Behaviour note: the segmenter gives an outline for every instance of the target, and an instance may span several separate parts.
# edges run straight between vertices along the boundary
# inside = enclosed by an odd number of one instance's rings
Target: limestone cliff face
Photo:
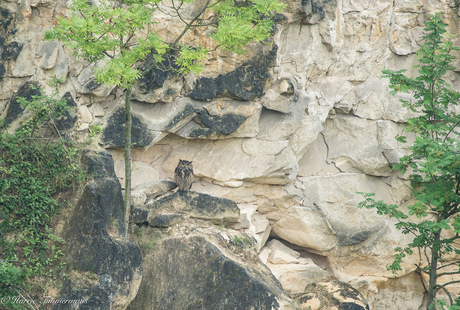
[[[162,179],[171,179],[178,159],[193,160],[195,180],[191,190],[236,201],[241,213],[240,222],[232,227],[255,237],[261,261],[268,266],[289,295],[304,294],[306,285],[331,279],[348,283],[365,297],[371,309],[418,309],[423,303],[424,291],[420,276],[416,274],[414,264],[422,261],[418,254],[408,258],[399,277],[394,279],[384,266],[392,261],[393,249],[409,240],[394,229],[394,221],[356,207],[360,199],[356,191],[376,192],[377,198],[400,205],[410,203],[411,195],[407,180],[390,169],[407,150],[393,138],[403,130],[405,121],[410,115],[401,105],[398,97],[389,96],[388,81],[381,78],[383,68],[413,70],[415,52],[419,47],[426,14],[439,10],[444,12],[451,33],[458,34],[459,14],[458,1],[438,0],[291,0],[283,13],[279,15],[270,45],[250,45],[247,53],[239,57],[226,52],[218,52],[208,61],[205,71],[199,76],[178,77],[171,72],[151,71],[134,87],[133,126],[134,159],[133,188]],[[90,126],[98,124],[104,126],[98,142],[112,154],[118,179],[123,179],[123,91],[99,85],[92,75],[95,67],[75,58],[60,43],[43,41],[43,31],[52,25],[57,15],[67,15],[65,1],[38,0],[6,1],[0,2],[0,113],[13,124],[22,111],[15,102],[15,95],[27,95],[30,83],[37,83],[43,92],[48,92],[51,75],[68,78],[61,90],[71,105],[76,104],[78,120],[68,117],[75,133],[86,135]],[[170,17],[159,14],[160,25],[167,23],[172,27],[157,29],[165,35],[181,31]],[[150,202],[143,191],[134,191],[134,204],[140,208]],[[460,86],[459,74],[448,76],[454,86]],[[170,247],[179,241],[170,239],[163,247]],[[192,13],[194,8],[191,4],[187,9]]]

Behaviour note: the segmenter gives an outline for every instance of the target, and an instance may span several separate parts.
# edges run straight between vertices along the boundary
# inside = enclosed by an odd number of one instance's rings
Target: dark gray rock
[[[142,77],[138,80],[137,87],[140,93],[146,93],[151,92],[163,86],[164,82],[170,77],[174,76],[176,74],[174,70],[178,68],[174,61],[174,56],[166,56],[165,60],[159,63],[155,64],[151,54],[146,59],[146,61],[143,67],[143,73]]]
[[[0,60],[5,61],[12,59],[12,60],[16,60],[22,50],[23,45],[13,41],[7,44],[6,43],[6,38],[4,37],[0,34]]]
[[[97,82],[95,78],[92,78],[84,84],[82,89],[82,93],[87,94],[91,93],[95,90],[100,86],[102,85],[101,83]]]
[[[188,137],[193,138],[203,138],[208,137],[212,135],[229,135],[236,131],[247,118],[246,116],[231,113],[222,115],[223,116],[209,114],[205,109],[201,109],[197,111],[197,116],[193,121],[198,124],[197,128],[192,129],[187,135]]]
[[[37,96],[41,94],[40,87],[39,89],[38,84],[31,82],[26,82],[20,87],[18,91],[11,99],[7,107],[7,110],[5,118],[5,124],[8,126],[20,116],[24,110],[17,99],[22,97],[31,102],[33,96]]]
[[[229,256],[215,243],[203,236],[193,235],[167,239],[159,241],[149,254],[149,259],[144,261],[144,275],[137,296],[129,306],[128,310],[147,309],[167,310],[174,309],[188,310],[231,309],[280,309],[280,298],[284,298],[281,286],[265,266],[257,269],[247,263],[243,264]]]
[[[5,8],[1,8],[0,6],[0,33],[8,34],[12,27],[14,23],[14,15],[12,12]]]
[[[215,78],[203,78],[199,79],[190,95],[193,99],[207,101],[211,100],[219,96],[227,96],[241,100],[252,100],[263,95],[267,82],[271,77],[269,69],[273,64],[277,51],[277,45],[268,54],[257,58],[247,63],[233,71],[226,74],[222,74]]]
[[[152,210],[148,220],[150,224],[158,211],[165,210],[174,210],[182,212],[194,218],[209,220],[215,223],[236,223],[239,219],[240,212],[238,207],[234,201],[227,199],[216,197],[206,194],[190,191],[177,191],[176,193],[167,197],[158,200],[147,206]]]
[[[129,219],[130,223],[140,224],[144,224],[148,223],[148,216],[150,211],[148,209],[133,207],[135,206],[131,206],[130,209],[130,215]]]
[[[60,293],[60,299],[83,299],[88,301],[76,308],[72,305],[60,304],[55,306],[54,309],[111,309],[113,303],[128,304],[135,288],[141,276],[142,260],[140,249],[132,242],[119,236],[115,239],[109,235],[108,230],[111,226],[118,225],[118,234],[121,235],[124,229],[123,216],[123,200],[120,184],[114,173],[114,165],[110,154],[103,152],[87,152],[84,156],[84,163],[88,166],[88,170],[94,180],[87,184],[76,206],[72,211],[69,221],[63,232],[63,238],[67,245],[65,249],[68,272],[93,273],[98,277],[95,283],[84,288],[70,279],[65,284],[63,289]]]
[[[337,6],[337,0],[302,0],[301,2],[303,13],[305,14],[302,20],[302,24],[315,24],[324,19],[325,19],[328,14],[333,14],[334,10]]]
[[[0,63],[0,78],[2,78],[6,76],[7,71],[3,63]]]
[[[326,310],[334,308],[341,310],[369,310],[369,306],[364,296],[350,285],[346,283],[335,280],[331,280],[333,281],[314,283],[307,285],[305,289],[305,293],[298,295],[296,299],[302,307],[308,308],[310,300],[314,298],[320,300],[320,306],[317,310]]]
[[[125,113],[125,109],[121,108],[116,111],[108,118],[107,123],[103,130],[102,140],[103,144],[107,147],[123,147],[125,142],[124,135],[124,126],[126,119]],[[148,146],[153,142],[154,136],[150,130],[149,130],[147,125],[142,122],[137,116],[133,115],[132,120],[132,128],[131,139],[133,144],[137,147],[144,147]]]
[[[149,221],[149,225],[153,227],[164,228],[166,228],[179,223],[185,220],[184,216],[180,214],[172,213],[162,213],[156,215]]]
[[[19,42],[9,42],[6,49],[5,58],[8,59],[17,60],[18,57],[21,51],[22,51],[23,45],[18,43]]]
[[[62,99],[66,101],[69,108],[69,110],[64,112],[64,115],[60,117],[55,121],[56,123],[57,128],[61,131],[65,131],[70,129],[74,127],[76,123],[78,118],[76,110],[77,105],[72,96],[70,92],[66,92],[62,98]]]
[[[89,176],[94,179],[116,179],[117,177],[115,173],[114,166],[113,158],[109,153],[105,152],[93,152],[89,150],[86,150],[84,155],[82,159],[82,163],[87,167],[87,171]]]

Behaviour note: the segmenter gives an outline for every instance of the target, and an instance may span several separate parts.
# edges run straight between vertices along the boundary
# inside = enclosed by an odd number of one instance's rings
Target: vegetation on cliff
[[[460,283],[460,280],[444,280],[453,275],[460,275],[460,251],[458,244],[460,237],[460,153],[459,134],[460,116],[455,112],[460,98],[460,93],[452,88],[446,77],[447,73],[454,70],[452,52],[460,49],[454,46],[447,33],[446,24],[441,13],[429,16],[426,22],[424,41],[416,55],[418,63],[418,77],[407,77],[404,71],[383,70],[384,77],[389,78],[392,94],[407,93],[413,97],[409,100],[401,100],[403,106],[418,115],[409,119],[405,131],[416,134],[415,142],[409,148],[409,154],[401,158],[399,163],[392,168],[404,174],[408,174],[414,199],[414,203],[408,207],[407,215],[402,207],[395,205],[389,205],[381,201],[376,201],[371,197],[375,194],[364,194],[365,200],[358,206],[369,208],[376,208],[378,213],[388,215],[399,220],[395,227],[404,233],[415,236],[407,246],[396,248],[395,261],[387,267],[395,273],[402,270],[401,264],[406,255],[411,255],[414,249],[420,249],[423,262],[417,269],[429,278],[427,287],[428,309],[434,309],[436,305],[445,306],[446,302],[435,299],[439,292],[446,293],[452,309],[460,309],[460,298],[455,301],[447,289],[449,285]],[[406,136],[399,136],[396,140],[406,144]]]
[[[84,180],[85,174],[79,165],[78,149],[70,140],[62,138],[55,120],[66,112],[67,104],[64,99],[57,100],[57,89],[58,81],[54,81],[56,92],[51,95],[35,95],[28,99],[19,98],[19,102],[31,112],[31,117],[12,133],[8,133],[5,127],[1,127],[0,138],[0,207],[0,297],[4,306],[14,309],[34,307],[30,301],[38,294],[43,294],[61,270],[63,253],[60,248],[62,240],[55,236],[52,229],[53,219],[65,203],[62,194]]]

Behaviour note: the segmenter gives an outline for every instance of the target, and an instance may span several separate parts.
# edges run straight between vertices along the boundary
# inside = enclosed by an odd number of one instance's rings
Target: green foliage
[[[46,40],[59,40],[74,51],[74,55],[84,58],[93,63],[103,60],[103,65],[98,66],[95,75],[99,82],[109,85],[116,85],[125,88],[130,88],[142,75],[142,71],[136,68],[136,64],[150,53],[157,64],[163,60],[165,54],[177,54],[176,64],[180,67],[179,72],[184,73],[191,71],[198,73],[204,68],[203,62],[210,51],[199,45],[195,45],[191,42],[181,43],[180,41],[188,31],[198,28],[210,27],[214,29],[211,36],[223,49],[229,49],[237,53],[244,52],[243,46],[252,41],[261,41],[268,37],[273,27],[273,12],[280,12],[284,5],[275,0],[260,0],[238,1],[229,0],[207,1],[201,8],[194,18],[187,20],[183,15],[183,8],[193,0],[176,0],[171,2],[171,6],[165,9],[165,5],[159,0],[155,1],[135,0],[114,1],[110,5],[107,1],[100,4],[94,4],[86,0],[74,0],[70,7],[72,13],[69,18],[58,17],[58,25],[46,32]],[[180,34],[174,42],[167,43],[157,33],[152,30],[157,23],[154,18],[154,13],[158,10],[164,12],[170,16],[179,18],[185,25],[184,31]],[[210,21],[204,21],[200,18],[209,10],[213,10],[216,17]]]
[[[429,16],[426,24],[424,42],[415,56],[419,63],[416,67],[419,73],[417,77],[407,77],[404,70],[383,70],[384,77],[389,78],[391,93],[410,93],[412,100],[401,100],[402,105],[418,115],[409,119],[405,131],[415,133],[415,141],[409,148],[409,154],[402,157],[393,168],[403,174],[408,174],[414,198],[414,204],[408,206],[408,214],[403,213],[398,206],[386,204],[382,201],[375,201],[372,194],[359,193],[365,197],[358,207],[376,208],[379,214],[384,214],[397,219],[396,227],[404,234],[411,234],[415,237],[405,248],[397,248],[394,262],[387,267],[395,273],[401,270],[401,264],[405,256],[412,254],[412,249],[421,248],[429,265],[419,271],[429,274],[430,284],[428,289],[429,303],[434,302],[434,298],[439,290],[445,291],[445,286],[460,282],[460,280],[438,285],[437,278],[446,275],[444,257],[450,253],[460,254],[460,251],[453,246],[454,241],[459,239],[460,227],[460,153],[459,132],[460,116],[455,113],[453,107],[459,103],[460,93],[452,88],[446,79],[446,73],[455,69],[451,64],[454,57],[451,53],[459,49],[454,47],[447,34],[446,24],[441,13]],[[441,234],[443,230],[453,231],[453,236],[444,238]],[[406,136],[397,136],[397,142],[406,143]],[[459,268],[456,274],[460,274],[460,260],[450,264]]]
[[[6,294],[20,287],[24,288],[29,287],[36,277],[54,278],[63,264],[59,261],[63,254],[58,246],[63,242],[52,233],[51,222],[61,205],[57,199],[57,194],[84,180],[84,173],[78,164],[78,149],[60,137],[50,136],[47,132],[42,130],[42,126],[46,124],[50,127],[54,122],[53,118],[58,117],[65,109],[66,103],[52,98],[53,96],[42,95],[33,97],[31,101],[21,100],[25,107],[33,112],[29,120],[25,123],[12,134],[0,131],[0,201],[0,269],[2,270],[0,278],[0,293]]]
[[[89,135],[92,139],[93,138],[102,132],[102,126],[98,124],[94,124],[96,125],[91,125],[89,128]]]
[[[244,51],[243,47],[252,41],[262,41],[269,36],[274,24],[272,17],[271,19],[272,12],[280,12],[286,6],[274,0],[253,0],[251,1],[218,1],[213,9],[220,17],[216,31],[211,37],[220,45],[225,49],[229,49],[236,53],[240,54]]]

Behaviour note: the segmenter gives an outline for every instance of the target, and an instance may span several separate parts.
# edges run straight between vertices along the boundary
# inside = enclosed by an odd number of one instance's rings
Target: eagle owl
[[[174,177],[178,187],[180,191],[186,191],[190,189],[193,181],[193,170],[192,161],[183,160],[179,159],[179,162],[176,168],[175,167],[175,172]]]

